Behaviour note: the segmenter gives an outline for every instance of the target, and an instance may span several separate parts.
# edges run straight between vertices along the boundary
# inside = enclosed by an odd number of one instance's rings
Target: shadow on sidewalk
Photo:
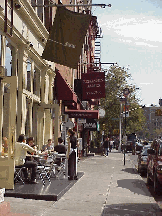
[[[131,174],[137,174],[136,170],[132,168],[127,168],[120,170],[126,172],[127,172]]]
[[[124,180],[119,180],[117,181],[118,185],[118,187],[124,188],[129,190],[133,192],[135,194],[141,194],[145,196],[151,196],[151,195],[146,186],[143,180],[135,179],[122,179]]]
[[[137,204],[129,203],[122,203],[124,204],[120,204],[106,205],[105,206],[102,212],[101,216],[161,216],[162,214],[158,206],[158,204],[151,204],[147,203],[145,204],[135,203]]]

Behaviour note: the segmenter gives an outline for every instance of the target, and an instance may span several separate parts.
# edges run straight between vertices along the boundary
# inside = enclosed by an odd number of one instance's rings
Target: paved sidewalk
[[[135,215],[160,216],[162,213],[159,208],[154,199],[149,192],[140,175],[136,172],[128,155],[126,155],[126,162],[125,167],[123,161],[123,154],[113,150],[108,157],[99,156],[89,157],[85,160],[78,163],[78,171],[84,171],[84,176],[78,180],[74,186],[68,191],[64,195],[61,199],[56,202],[52,202],[39,200],[30,200],[6,197],[5,200],[10,201],[11,208],[12,212],[31,214],[33,216],[58,216],[62,215],[67,216],[102,216]]]

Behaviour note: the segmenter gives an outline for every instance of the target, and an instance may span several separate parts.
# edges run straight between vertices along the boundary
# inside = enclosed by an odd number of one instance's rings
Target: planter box
[[[4,201],[5,188],[0,188],[0,203]]]

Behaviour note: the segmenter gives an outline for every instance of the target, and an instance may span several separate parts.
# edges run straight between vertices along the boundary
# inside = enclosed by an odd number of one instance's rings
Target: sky
[[[159,99],[162,98],[162,28],[162,0],[134,0],[136,1],[128,0],[92,0],[92,4],[110,4],[113,6],[104,8],[93,6],[92,9],[92,15],[97,16],[97,21],[103,32],[103,37],[101,40],[101,62],[117,62],[119,66],[127,68],[132,77],[132,82],[140,90],[137,90],[137,97],[141,100],[140,104],[148,106],[152,104],[159,105]],[[111,65],[102,65],[102,68],[107,68]]]

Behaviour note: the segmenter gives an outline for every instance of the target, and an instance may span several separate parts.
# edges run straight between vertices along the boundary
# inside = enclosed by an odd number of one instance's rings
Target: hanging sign
[[[82,73],[82,78],[81,76],[82,82],[82,100],[84,100],[97,99],[104,98],[105,96],[105,73],[103,72],[94,72],[90,73]]]
[[[98,130],[97,129],[97,122],[95,120],[91,119],[87,119],[86,122],[85,124],[84,122],[84,129],[94,131]]]
[[[52,28],[50,32],[49,38],[46,45],[42,55],[42,58],[50,61],[76,69],[78,68],[79,56],[81,55],[82,51],[82,47],[85,40],[85,36],[87,32],[91,18],[91,16],[92,15],[75,12],[69,10],[64,7],[57,7],[56,13],[54,21]]]

